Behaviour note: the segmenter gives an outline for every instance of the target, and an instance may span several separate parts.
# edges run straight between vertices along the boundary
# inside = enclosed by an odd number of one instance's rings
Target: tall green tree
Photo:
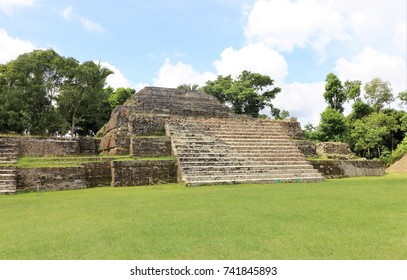
[[[335,74],[331,73],[329,73],[326,78],[325,91],[323,95],[326,102],[329,104],[330,108],[331,108],[339,112],[343,112],[344,110],[343,103],[347,100],[347,96],[343,88],[342,84],[340,80]]]
[[[388,115],[381,113],[374,112],[368,116],[355,122],[351,135],[354,140],[355,144],[355,150],[360,153],[364,156],[371,157],[380,157],[384,146],[386,148],[386,140],[392,133],[398,129],[397,122],[394,118]]]
[[[380,78],[374,78],[373,80],[365,84],[364,91],[365,89],[365,97],[369,105],[373,107],[376,112],[379,112],[383,107],[384,109],[385,104],[389,104],[395,100],[392,91],[391,85],[389,82],[381,80]]]
[[[355,101],[360,100],[361,88],[362,83],[358,80],[352,81],[347,80],[344,84],[343,89],[344,94],[346,95],[346,99]]]
[[[317,129],[317,134],[318,140],[323,141],[331,141],[338,142],[343,141],[346,137],[347,127],[344,115],[340,112],[334,109],[335,108],[328,107],[325,111],[321,113],[320,123]]]
[[[269,107],[272,113],[274,108],[272,101],[281,90],[279,87],[273,87],[274,81],[268,76],[257,73],[253,73],[249,71],[243,71],[235,80],[230,76],[220,76],[214,81],[208,81],[205,86],[200,89],[204,92],[214,96],[223,103],[231,105],[233,111],[237,114],[245,114],[258,118],[260,110]]]
[[[70,69],[78,63],[75,59],[62,57],[53,50],[35,50],[35,51],[21,55],[16,59],[0,67],[0,85],[1,89],[0,96],[1,104],[0,109],[3,120],[0,124],[1,131],[6,132],[11,132],[37,134],[47,134],[64,133],[61,130],[63,120],[57,113],[54,106],[56,95],[70,75]]]
[[[108,96],[104,90],[106,78],[114,72],[91,61],[89,61],[78,65],[74,70],[74,79],[71,80],[62,87],[61,92],[57,98],[58,111],[63,117],[69,125],[69,131],[72,136],[79,135],[95,135],[98,130],[109,117],[110,105],[108,101]]]

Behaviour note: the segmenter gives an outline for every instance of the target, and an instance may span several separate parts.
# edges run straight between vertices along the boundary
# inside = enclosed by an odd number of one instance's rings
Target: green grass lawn
[[[187,188],[181,185],[163,185],[151,187],[100,188],[72,191],[17,194],[13,196],[0,196],[0,259],[381,259],[407,259],[407,174],[392,174],[384,177],[371,177],[328,180],[322,183],[253,185],[242,185]]]

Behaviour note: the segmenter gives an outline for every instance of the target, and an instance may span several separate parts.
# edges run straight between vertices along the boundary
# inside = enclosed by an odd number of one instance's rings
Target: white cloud
[[[216,79],[216,75],[209,72],[205,72],[201,73],[195,70],[191,65],[180,62],[174,64],[167,58],[164,63],[159,70],[157,77],[154,80],[154,86],[172,87],[176,87],[182,84],[192,84],[205,85],[206,81]]]
[[[27,7],[32,6],[34,5],[36,0],[1,0],[0,3],[0,11],[6,14],[11,15],[13,11],[14,8],[19,7]]]
[[[109,75],[106,80],[107,85],[112,87],[115,89],[122,87],[131,87],[131,83],[128,81],[117,67],[107,62],[103,61],[101,62],[95,61],[96,65],[100,63],[100,65],[113,71],[115,73],[110,75]]]
[[[283,83],[288,72],[287,71],[288,66],[283,56],[276,51],[260,43],[258,44],[252,44],[244,47],[238,50],[234,50],[233,48],[228,48],[223,51],[221,55],[221,59],[214,62],[218,75],[231,75],[235,77],[239,75],[244,70],[246,70],[270,76],[278,84]]]
[[[80,21],[83,27],[88,31],[96,33],[102,33],[106,31],[106,29],[100,24],[87,18],[81,18]]]
[[[405,59],[399,56],[381,53],[367,46],[363,51],[355,56],[350,60],[344,58],[340,58],[336,61],[336,65],[335,69],[338,73],[341,80],[360,80],[364,83],[371,81],[373,78],[378,77],[383,80],[391,82],[395,94],[403,90],[406,90],[407,84],[407,68]]]
[[[6,63],[11,60],[16,58],[20,55],[24,53],[29,52],[35,49],[35,45],[28,41],[19,39],[18,38],[14,38],[9,35],[6,30],[0,28],[0,64],[2,64]]]
[[[334,40],[342,41],[349,39],[349,35],[344,31],[344,15],[339,11],[335,10],[329,5],[329,1],[320,1],[316,0],[302,1],[276,0],[267,1],[265,0],[258,0],[254,5],[248,17],[247,25],[245,27],[245,35],[250,41],[261,42],[265,43],[269,46],[281,51],[292,52],[296,46],[302,48],[312,46],[322,57],[324,54],[324,50],[327,44]]]
[[[249,13],[245,27],[245,35],[249,42],[262,42],[280,51],[291,52],[296,48],[305,48],[309,47],[315,50],[322,63],[328,54],[326,50],[327,46],[340,43],[346,48],[354,49],[356,47],[362,48],[367,45],[380,46],[379,50],[389,52],[395,49],[394,44],[386,43],[392,41],[393,34],[388,30],[394,30],[394,26],[399,26],[398,33],[405,38],[406,34],[400,23],[406,24],[406,0],[373,1],[369,0],[343,0],[339,1],[335,0],[257,0]]]
[[[407,45],[407,23],[405,22],[400,22],[396,24],[394,30],[394,41],[396,46],[406,55]]]
[[[323,95],[325,84],[324,82],[317,82],[315,83],[297,83],[287,84],[282,86],[282,92],[279,93],[273,102],[274,106],[282,110],[287,110],[292,117],[296,117],[303,127],[307,122],[316,125],[319,123],[320,118],[320,114],[327,106],[323,98]]]
[[[71,20],[73,17],[74,16],[73,12],[73,8],[74,7],[70,6],[66,8],[60,12],[60,14],[63,18],[67,20]]]

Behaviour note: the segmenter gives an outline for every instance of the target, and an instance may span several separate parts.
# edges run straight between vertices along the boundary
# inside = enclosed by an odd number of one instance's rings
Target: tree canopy
[[[219,75],[215,81],[209,81],[200,89],[204,92],[213,95],[224,104],[231,105],[232,110],[237,114],[246,114],[255,117],[259,117],[261,110],[268,106],[273,114],[274,105],[271,102],[281,90],[279,87],[273,87],[274,81],[268,76],[257,73],[253,73],[249,71],[243,71],[235,80],[231,75],[225,76]]]
[[[367,83],[364,88],[365,92],[365,97],[369,105],[373,107],[376,112],[378,112],[386,105],[384,104],[389,104],[395,100],[393,95],[391,86],[389,82],[381,80],[380,78],[374,78],[373,80]]]
[[[66,58],[51,50],[37,50],[21,55],[16,59],[0,66],[0,132],[7,133],[11,132],[23,134],[58,135],[64,135],[68,132],[72,135],[94,135],[97,131],[109,118],[112,107],[122,104],[125,100],[135,90],[119,89],[117,91],[105,89],[106,78],[114,72],[92,61],[80,63],[74,58]]]

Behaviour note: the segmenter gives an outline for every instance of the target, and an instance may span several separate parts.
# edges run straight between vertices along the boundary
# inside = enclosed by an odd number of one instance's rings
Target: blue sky
[[[217,75],[236,75],[245,69],[271,76],[284,91],[274,100],[277,107],[287,110],[303,124],[310,122],[316,124],[325,105],[322,97],[325,77],[330,72],[334,72],[344,81],[357,79],[365,83],[376,77],[391,82],[395,94],[407,89],[406,44],[407,9],[405,0],[368,0],[281,0],[129,0],[103,1],[35,0],[0,0],[0,63],[5,63],[22,53],[36,49],[54,48],[62,56],[71,56],[81,61],[91,60],[98,61],[116,72],[107,82],[114,87],[127,86],[139,89],[146,85],[173,87],[183,83],[197,83],[202,85],[209,79],[215,79]]]

